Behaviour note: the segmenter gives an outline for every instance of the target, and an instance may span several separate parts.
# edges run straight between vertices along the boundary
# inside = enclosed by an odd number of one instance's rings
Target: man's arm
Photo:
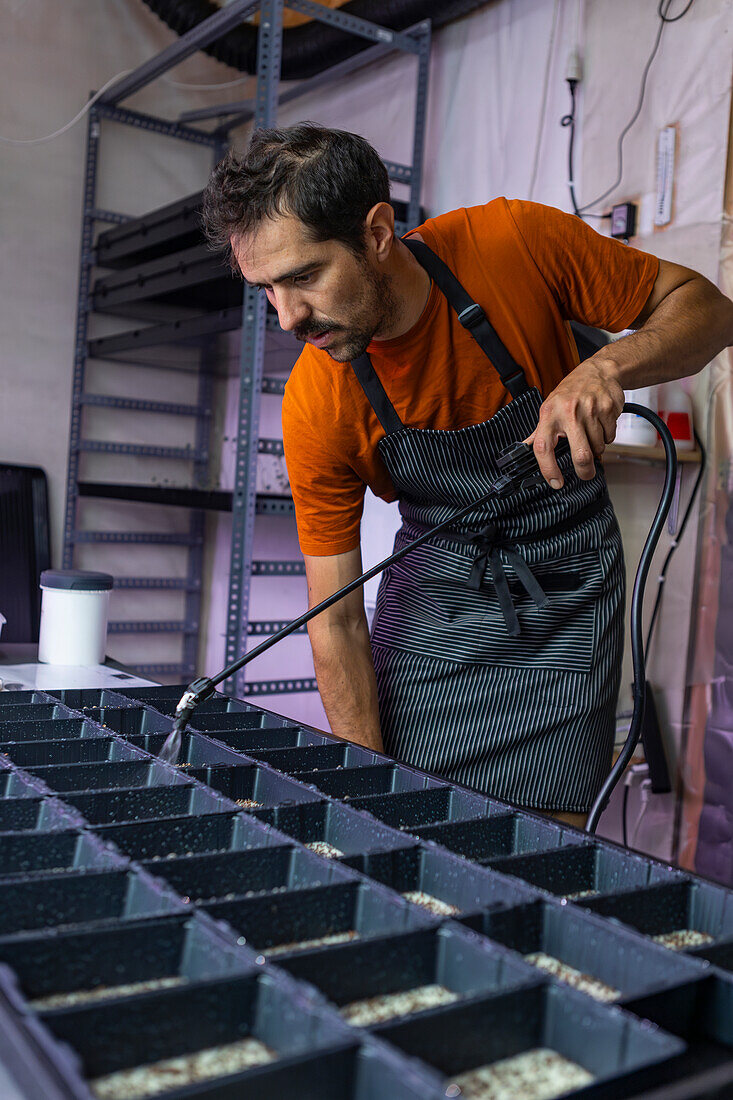
[[[632,326],[639,331],[601,349],[564,378],[542,405],[537,429],[529,438],[543,475],[553,488],[560,488],[564,482],[553,453],[559,437],[566,436],[570,445],[575,469],[579,477],[586,480],[595,476],[594,457],[600,457],[607,443],[612,442],[624,401],[624,390],[647,386],[697,373],[720,351],[733,343],[733,303],[702,275],[688,268],[661,260],[659,272],[647,302]]]
[[[309,634],[320,693],[332,731],[336,735],[374,750],[383,751],[379,721],[376,680],[372,658],[367,620],[364,609],[363,589],[358,589],[313,619],[308,625]],[[308,587],[309,607],[312,607],[360,575],[362,571],[361,553],[359,548],[346,553],[322,557],[304,555]]]

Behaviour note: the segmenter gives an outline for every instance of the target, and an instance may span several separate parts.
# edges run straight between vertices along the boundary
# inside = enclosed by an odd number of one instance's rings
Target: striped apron
[[[380,584],[371,638],[385,751],[400,760],[524,807],[587,813],[610,768],[622,655],[625,575],[620,534],[600,467],[590,482],[577,478],[569,453],[560,459],[564,488],[554,492],[544,481],[479,506],[459,523],[386,569]],[[537,425],[542,397],[527,381],[487,319],[446,266],[425,244],[407,239],[403,242],[429,273],[487,357],[487,369],[496,369],[513,399],[486,422],[458,430],[415,429],[403,426],[366,353],[351,365],[386,434],[377,446],[398,494],[402,523],[395,540],[395,550],[482,496],[499,473],[495,459],[504,448],[529,436]]]

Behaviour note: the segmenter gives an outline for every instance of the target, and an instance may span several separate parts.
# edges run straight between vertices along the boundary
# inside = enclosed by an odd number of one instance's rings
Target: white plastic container
[[[46,570],[41,575],[42,599],[38,658],[40,662],[54,665],[77,666],[99,665],[105,661],[109,595],[115,581],[110,574],[72,570]]]
[[[614,443],[635,446],[657,446],[657,432],[654,426],[638,414],[622,413],[618,419]],[[634,403],[647,407],[653,412],[657,412],[657,387],[654,386],[625,391],[625,402]]]

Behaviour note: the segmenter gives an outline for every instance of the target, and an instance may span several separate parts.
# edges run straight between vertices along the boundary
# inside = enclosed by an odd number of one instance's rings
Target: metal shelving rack
[[[232,129],[251,119],[255,128],[274,125],[279,105],[380,59],[395,50],[417,57],[417,85],[411,165],[385,162],[391,180],[410,188],[403,229],[418,223],[430,52],[430,21],[424,21],[400,33],[309,0],[234,0],[107,90],[89,112],[64,545],[64,567],[71,567],[76,546],[91,543],[163,544],[187,546],[188,565],[186,578],[127,577],[118,586],[131,589],[176,589],[186,591],[184,620],[110,623],[111,633],[175,633],[183,635],[183,658],[181,664],[136,666],[140,674],[186,678],[195,672],[200,611],[205,510],[231,510],[233,518],[226,642],[226,662],[232,661],[244,650],[248,634],[265,634],[282,626],[281,622],[250,621],[248,609],[252,576],[303,575],[302,561],[253,561],[253,540],[256,515],[293,515],[292,500],[256,493],[257,455],[283,447],[280,441],[264,440],[259,436],[260,394],[282,392],[282,381],[264,376],[267,333],[279,330],[276,319],[267,313],[265,300],[255,290],[245,287],[242,308],[229,306],[195,317],[155,324],[114,335],[88,340],[88,318],[92,311],[91,276],[95,265],[94,232],[97,224],[124,224],[125,215],[97,208],[97,169],[100,126],[110,121],[211,148],[215,162],[224,154]],[[205,354],[215,336],[241,328],[240,377],[234,492],[205,490],[211,415],[211,373],[200,363],[197,402],[189,405],[86,393],[86,358],[124,359],[127,352],[175,346]],[[184,113],[178,121],[171,121],[121,107],[121,103],[198,50],[202,49],[260,11],[255,99]],[[364,51],[280,93],[280,79],[284,6],[374,43]],[[194,418],[195,442],[191,448],[158,447],[84,439],[81,428],[84,407],[97,406]],[[80,497],[130,500],[192,508],[188,532],[179,534],[124,531],[93,531],[77,529],[77,504]],[[194,486],[187,489],[79,481],[79,455],[89,451],[192,461]],[[315,679],[246,682],[242,672],[227,688],[234,694],[275,694],[316,689]],[[195,125],[213,120],[216,128],[207,130]]]

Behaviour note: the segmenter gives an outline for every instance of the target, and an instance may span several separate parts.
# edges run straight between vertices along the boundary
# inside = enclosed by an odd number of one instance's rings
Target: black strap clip
[[[470,330],[487,320],[484,310],[479,304],[474,302],[464,309],[458,315],[458,320],[464,328]]]

